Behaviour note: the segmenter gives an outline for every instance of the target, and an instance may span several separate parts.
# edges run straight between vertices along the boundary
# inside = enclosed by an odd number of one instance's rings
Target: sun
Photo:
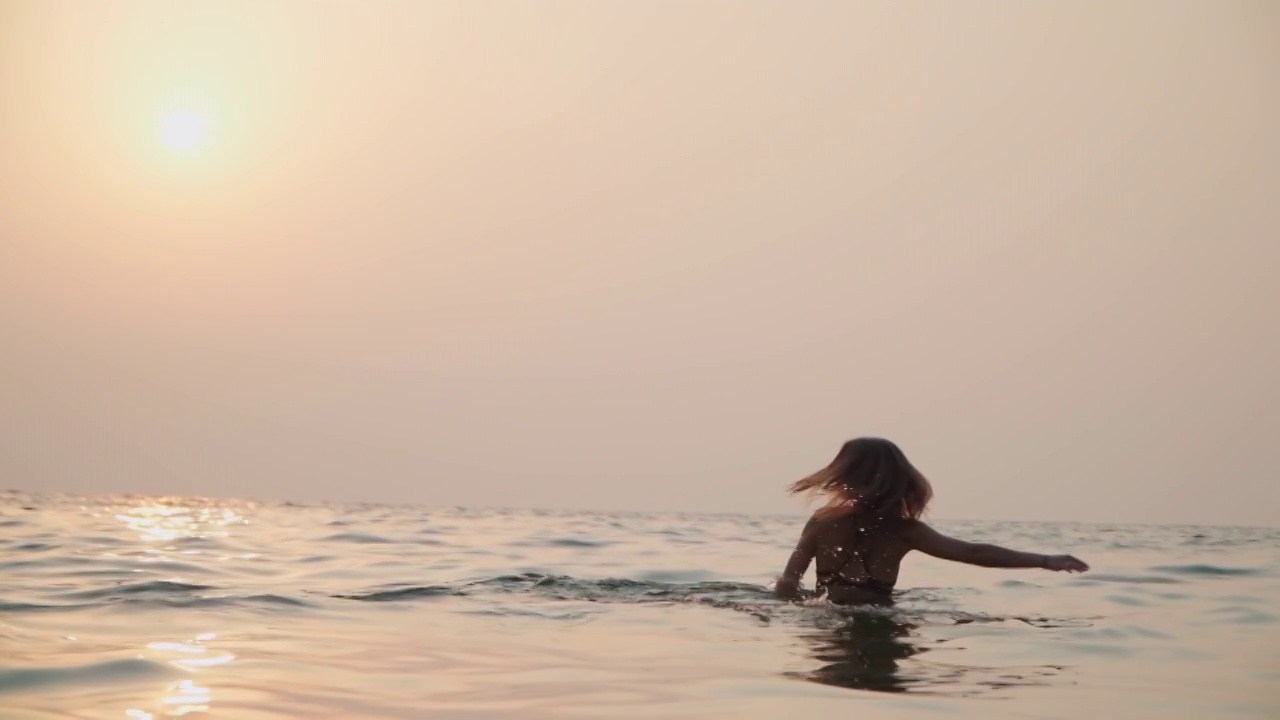
[[[207,136],[207,126],[203,117],[197,113],[185,110],[169,112],[162,118],[161,127],[161,137],[165,146],[176,153],[186,154],[194,152],[202,146]]]

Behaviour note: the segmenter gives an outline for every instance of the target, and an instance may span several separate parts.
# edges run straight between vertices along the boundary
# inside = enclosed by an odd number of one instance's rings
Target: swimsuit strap
[[[868,567],[864,553],[865,547],[865,537],[862,527],[855,522],[854,530],[855,534],[855,544],[846,556],[843,562],[832,572],[824,574],[824,578],[820,579],[820,584],[825,585],[834,579],[840,578],[853,585],[861,587],[865,585],[867,589],[886,594],[892,591],[892,587],[876,579]],[[856,581],[849,578],[842,572],[856,556],[862,567],[862,579]]]

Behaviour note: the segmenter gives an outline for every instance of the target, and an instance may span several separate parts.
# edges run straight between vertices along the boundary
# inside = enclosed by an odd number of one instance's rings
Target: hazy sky
[[[935,517],[1280,524],[1280,246],[1280,6],[1271,2],[595,2],[66,2],[0,2],[0,487],[478,505],[788,512],[801,507],[783,487],[829,461],[845,438],[872,433],[895,439],[936,485]],[[183,153],[165,144],[166,124],[177,121],[195,147]]]

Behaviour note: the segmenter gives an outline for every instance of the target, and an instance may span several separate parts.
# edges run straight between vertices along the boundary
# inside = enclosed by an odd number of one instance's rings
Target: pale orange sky
[[[0,2],[0,487],[573,508],[794,512],[783,486],[829,461],[845,438],[872,433],[894,438],[936,484],[935,516],[1280,525],[1280,489],[1273,435],[1280,429],[1280,139],[1280,12],[1272,2],[358,2]],[[201,117],[209,133],[196,153],[173,153],[160,142],[164,114],[179,106]]]

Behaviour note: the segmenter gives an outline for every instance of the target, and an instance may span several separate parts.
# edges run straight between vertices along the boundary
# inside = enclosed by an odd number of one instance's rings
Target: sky
[[[1275,433],[1280,424],[1280,9],[1272,2],[674,2],[283,2],[0,1],[0,488],[484,506],[773,513],[804,511],[784,486],[828,463],[846,438],[872,434],[894,439],[935,485],[934,518],[1280,525]]]

